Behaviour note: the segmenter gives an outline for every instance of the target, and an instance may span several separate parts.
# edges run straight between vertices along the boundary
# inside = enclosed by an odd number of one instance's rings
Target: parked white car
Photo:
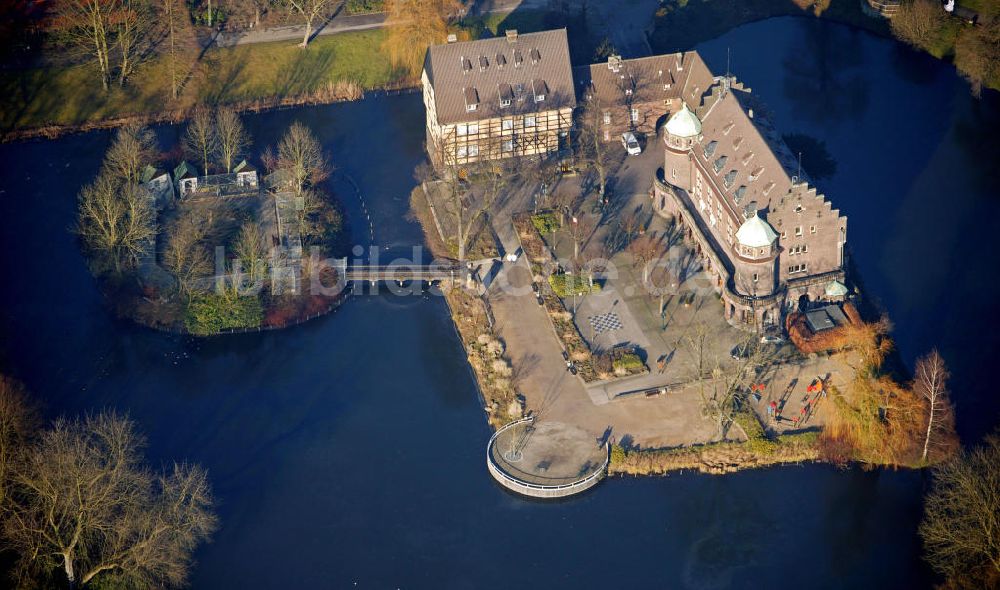
[[[642,151],[641,147],[635,135],[631,132],[622,133],[622,143],[629,155],[639,155]]]

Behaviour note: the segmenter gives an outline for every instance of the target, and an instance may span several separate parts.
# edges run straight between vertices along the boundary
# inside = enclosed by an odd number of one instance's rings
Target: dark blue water
[[[529,503],[497,489],[485,470],[483,449],[489,434],[461,348],[440,299],[357,297],[334,314],[291,330],[202,341],[155,333],[110,318],[68,230],[74,218],[76,190],[94,174],[109,137],[96,133],[54,141],[0,146],[0,251],[6,278],[0,297],[3,366],[44,400],[50,415],[108,407],[129,412],[147,434],[153,461],[191,460],[211,470],[222,526],[212,543],[199,549],[191,583],[197,588],[526,588],[627,586],[645,588],[923,588],[931,585],[915,533],[923,481],[921,474],[844,472],[821,466],[777,469],[718,477],[680,474],[665,478],[609,481],[582,497],[558,504]],[[770,104],[782,129],[821,138],[837,164],[837,173],[819,184],[849,216],[849,239],[869,290],[893,316],[903,357],[910,358],[936,344],[952,365],[963,433],[970,441],[996,422],[998,403],[985,388],[987,360],[1000,354],[991,305],[996,285],[989,248],[1000,205],[984,180],[996,163],[986,155],[987,138],[999,129],[996,97],[977,104],[948,66],[846,28],[799,19],[780,19],[746,26],[701,47],[715,68],[724,68],[726,47],[734,48],[734,70]],[[339,169],[359,182],[376,225],[375,242],[397,254],[421,240],[419,228],[405,218],[413,168],[420,160],[423,119],[419,94],[267,114],[248,119],[259,146],[274,141],[295,118],[316,129]],[[336,179],[331,186],[341,192],[355,237],[366,246],[367,221],[357,199]]]

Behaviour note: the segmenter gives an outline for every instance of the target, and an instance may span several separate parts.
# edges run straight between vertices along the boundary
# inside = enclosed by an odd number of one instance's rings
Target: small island
[[[867,303],[852,273],[847,246],[847,219],[815,186],[803,163],[824,174],[831,170],[822,143],[806,136],[780,134],[765,104],[734,76],[714,74],[695,51],[631,59],[612,54],[604,62],[573,67],[564,29],[522,34],[508,29],[506,36],[429,47],[423,78],[430,164],[422,170],[410,202],[437,256],[453,258],[469,271],[468,280],[445,291],[476,377],[488,419],[496,432],[487,449],[487,467],[503,486],[531,497],[556,497],[587,490],[602,474],[661,474],[686,468],[715,474],[768,465],[822,461],[843,465],[920,467],[947,458],[957,447],[943,361],[934,351],[917,362],[916,379],[904,378],[889,335],[889,322]]]
[[[251,139],[234,111],[223,108],[214,112],[204,109],[195,112],[184,133],[182,145],[168,153],[183,152],[185,159],[174,161],[160,152],[154,131],[133,123],[117,130],[96,179],[80,191],[77,229],[89,266],[118,315],[153,328],[201,336],[285,327],[330,311],[340,299],[331,290],[307,288],[314,275],[328,283],[333,279],[319,262],[333,254],[343,241],[342,213],[321,182],[330,174],[330,166],[318,141],[307,127],[294,122],[276,148],[267,147],[260,158],[261,170],[246,158],[251,148]]]

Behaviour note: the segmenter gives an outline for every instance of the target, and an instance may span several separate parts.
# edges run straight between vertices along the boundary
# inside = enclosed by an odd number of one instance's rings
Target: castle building
[[[618,141],[624,132],[630,131],[640,135],[654,136],[667,116],[678,108],[684,87],[690,82],[692,89],[700,83],[703,90],[712,83],[712,77],[696,52],[671,54],[629,59],[613,55],[605,62],[574,68],[579,105],[597,110],[602,139],[607,142]]]
[[[846,218],[808,182],[797,161],[759,107],[755,115],[751,93],[729,77],[717,77],[705,91],[685,93],[679,107],[664,124],[664,164],[653,181],[653,208],[662,215],[675,216],[695,243],[722,298],[727,319],[738,326],[765,326],[779,323],[783,310],[823,301],[839,301],[846,295],[845,270]]]
[[[505,36],[431,46],[427,52],[421,79],[425,107],[428,150],[435,165],[460,165],[481,161],[555,152],[568,143],[573,111],[576,105],[566,29],[520,34],[510,29]]]

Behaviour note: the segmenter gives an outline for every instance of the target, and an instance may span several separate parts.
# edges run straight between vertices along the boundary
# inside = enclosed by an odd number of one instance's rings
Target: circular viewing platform
[[[596,485],[606,474],[609,457],[607,444],[598,444],[594,437],[579,427],[559,422],[535,422],[534,418],[528,417],[508,424],[496,432],[490,440],[487,449],[487,466],[492,476],[505,488],[523,495],[538,498],[560,498],[580,493]]]

